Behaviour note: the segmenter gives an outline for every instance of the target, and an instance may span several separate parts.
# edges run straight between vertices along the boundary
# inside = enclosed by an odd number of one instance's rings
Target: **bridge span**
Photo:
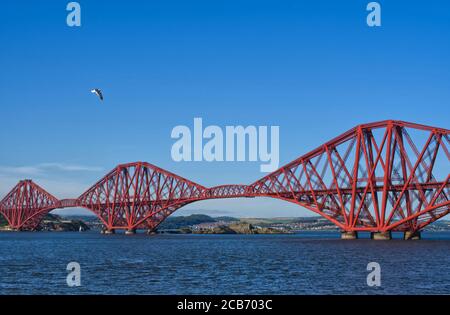
[[[109,234],[120,228],[130,234],[139,229],[146,229],[150,232],[155,231],[159,224],[174,212],[187,204],[206,199],[270,197],[294,203],[327,219],[341,229],[343,238],[354,239],[359,231],[371,232],[374,239],[390,239],[392,230],[404,232],[407,239],[419,238],[421,229],[450,213],[450,135],[447,129],[391,120],[357,126],[286,165],[249,185],[225,185],[208,188],[146,162],[138,162],[119,165],[76,199],[59,200],[31,180],[22,180],[0,201],[0,212],[13,230],[34,230],[47,213],[57,208],[80,207],[88,209],[98,216]]]

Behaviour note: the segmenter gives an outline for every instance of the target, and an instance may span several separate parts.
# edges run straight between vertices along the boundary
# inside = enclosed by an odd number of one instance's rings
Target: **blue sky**
[[[0,3],[0,138],[2,146],[0,157],[0,192],[3,196],[20,178],[31,178],[59,197],[76,197],[117,164],[140,160],[150,162],[207,186],[229,183],[249,183],[261,177],[258,163],[239,163],[173,162],[170,155],[172,143],[171,130],[177,125],[193,125],[193,117],[202,117],[204,125],[280,125],[280,160],[283,165],[359,123],[388,119],[398,119],[449,128],[450,110],[450,5],[449,1],[382,1],[382,28],[369,28],[366,23],[366,1],[249,1],[245,0],[209,1],[79,1],[82,8],[82,27],[73,29],[66,25],[66,1],[9,1]],[[278,216],[307,215],[308,211],[278,201],[260,200],[204,201],[190,206],[179,214],[198,212],[247,216]],[[88,90],[99,86],[105,93],[105,103],[100,103]]]

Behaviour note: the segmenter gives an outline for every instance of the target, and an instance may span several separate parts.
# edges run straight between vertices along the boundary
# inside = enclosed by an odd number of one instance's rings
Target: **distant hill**
[[[230,222],[240,221],[240,219],[234,217],[226,216],[222,216],[220,217],[215,217],[213,218],[217,221]]]
[[[97,216],[93,215],[63,215],[59,214],[59,216],[65,218],[63,219],[72,220],[80,220],[86,222],[84,223],[89,223],[100,222],[99,218]]]
[[[315,216],[317,217],[285,217],[263,218],[241,218],[240,221],[252,224],[263,226],[277,224],[283,224],[304,223],[308,223],[315,222],[324,218],[320,217]]]
[[[172,216],[167,218],[159,227],[160,231],[166,229],[168,230],[185,228],[194,225],[205,223],[212,223],[220,221],[230,222],[234,221],[238,221],[240,220],[232,217],[218,217],[214,218],[207,215],[196,214],[188,216]]]

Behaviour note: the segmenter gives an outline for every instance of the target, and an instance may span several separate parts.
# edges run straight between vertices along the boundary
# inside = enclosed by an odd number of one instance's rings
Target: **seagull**
[[[95,94],[99,97],[102,102],[103,100],[103,95],[101,90],[96,88],[97,89],[93,89],[92,88],[91,93]]]

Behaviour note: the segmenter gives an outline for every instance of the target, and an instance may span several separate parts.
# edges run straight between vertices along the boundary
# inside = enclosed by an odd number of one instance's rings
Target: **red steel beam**
[[[207,188],[149,163],[141,162],[122,164],[113,169],[78,198],[59,200],[31,181],[21,181],[0,203],[0,212],[14,229],[35,229],[43,216],[54,208],[83,207],[95,213],[108,230],[121,229],[134,230],[138,228],[154,229],[176,210],[192,202],[209,199],[249,197],[269,197],[295,203],[324,217],[346,231],[364,231],[381,232],[394,230],[415,232],[450,213],[450,184],[449,180],[450,142],[449,130],[400,121],[390,120],[360,125],[344,133],[250,185],[225,185]]]

